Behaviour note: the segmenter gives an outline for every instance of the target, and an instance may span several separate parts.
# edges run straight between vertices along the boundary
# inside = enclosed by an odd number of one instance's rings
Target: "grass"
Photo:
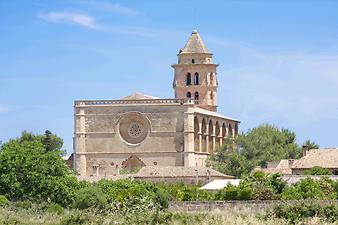
[[[54,225],[75,225],[82,224],[99,225],[112,224],[116,225],[121,224],[138,224],[156,224],[185,225],[191,224],[198,225],[216,225],[220,224],[231,225],[266,225],[270,224],[279,225],[288,225],[287,221],[282,219],[270,218],[266,219],[261,214],[255,214],[248,210],[215,210],[211,212],[162,212],[157,210],[125,215],[103,211],[99,212],[92,210],[66,210],[60,214],[60,210],[54,211],[49,207],[33,204],[31,208],[24,208],[11,205],[0,209],[0,224],[9,225],[16,224],[35,225],[39,224]],[[315,225],[330,225],[335,223],[328,223],[315,217],[310,220],[304,220],[298,224]]]

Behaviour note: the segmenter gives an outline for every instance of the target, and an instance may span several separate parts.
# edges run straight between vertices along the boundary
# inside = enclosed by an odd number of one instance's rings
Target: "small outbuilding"
[[[238,186],[240,182],[240,179],[216,179],[205,185],[200,188],[201,190],[216,191],[220,190],[229,185]]]

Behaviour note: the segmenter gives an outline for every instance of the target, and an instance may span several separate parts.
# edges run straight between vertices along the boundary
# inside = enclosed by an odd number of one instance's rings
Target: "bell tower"
[[[212,111],[217,111],[217,85],[218,87],[216,69],[218,65],[213,63],[212,59],[212,55],[205,46],[200,36],[196,30],[194,30],[184,48],[179,51],[178,56],[178,63],[173,65],[175,74],[174,76],[173,87],[175,91],[175,98],[182,98],[193,99],[198,107]]]

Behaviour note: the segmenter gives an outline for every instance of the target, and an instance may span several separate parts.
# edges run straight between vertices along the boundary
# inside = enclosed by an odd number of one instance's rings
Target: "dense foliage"
[[[59,145],[48,145],[49,142],[44,139],[39,140],[40,136],[35,136],[28,133],[23,133],[22,137],[8,142],[1,146],[0,157],[0,193],[13,200],[23,200],[27,199],[56,202],[65,205],[70,205],[73,201],[74,194],[77,188],[78,182],[60,156]],[[53,146],[52,148],[46,146]]]
[[[247,133],[239,134],[234,140],[228,139],[225,143],[215,154],[210,156],[208,160],[208,164],[217,170],[226,174],[233,175],[237,177],[241,177],[247,175],[257,166],[265,167],[268,162],[282,160],[280,159],[299,158],[301,155],[301,149],[296,142],[296,134],[287,129],[280,129],[272,125],[264,124],[248,131]],[[307,140],[309,144],[315,145],[314,143]]]
[[[322,205],[317,203],[302,201],[294,204],[281,204],[274,206],[272,211],[266,217],[274,217],[286,219],[290,224],[296,224],[301,221],[306,219],[310,219],[314,217],[318,217],[326,221],[331,222],[338,222],[338,205]]]
[[[305,169],[304,175],[333,175],[332,171],[331,171],[328,169],[317,166],[310,169],[306,170]]]

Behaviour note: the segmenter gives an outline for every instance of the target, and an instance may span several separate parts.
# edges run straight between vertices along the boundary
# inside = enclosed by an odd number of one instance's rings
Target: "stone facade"
[[[75,100],[74,111],[75,130],[74,135],[74,167],[81,176],[105,176],[118,175],[121,168],[128,168],[148,166],[182,166],[186,167],[197,166],[204,166],[206,157],[220,146],[226,138],[233,138],[238,132],[239,120],[224,117],[216,112],[216,92],[217,88],[216,73],[216,65],[212,63],[211,53],[199,52],[188,52],[192,51],[207,51],[200,39],[196,41],[197,31],[193,33],[184,50],[179,53],[179,63],[174,65],[175,71],[174,85],[176,99],[162,99],[137,93],[120,100]],[[198,74],[197,82],[193,84],[188,83],[186,74],[188,70]],[[187,92],[199,92],[197,98],[186,96]],[[210,102],[210,95],[215,99]]]

